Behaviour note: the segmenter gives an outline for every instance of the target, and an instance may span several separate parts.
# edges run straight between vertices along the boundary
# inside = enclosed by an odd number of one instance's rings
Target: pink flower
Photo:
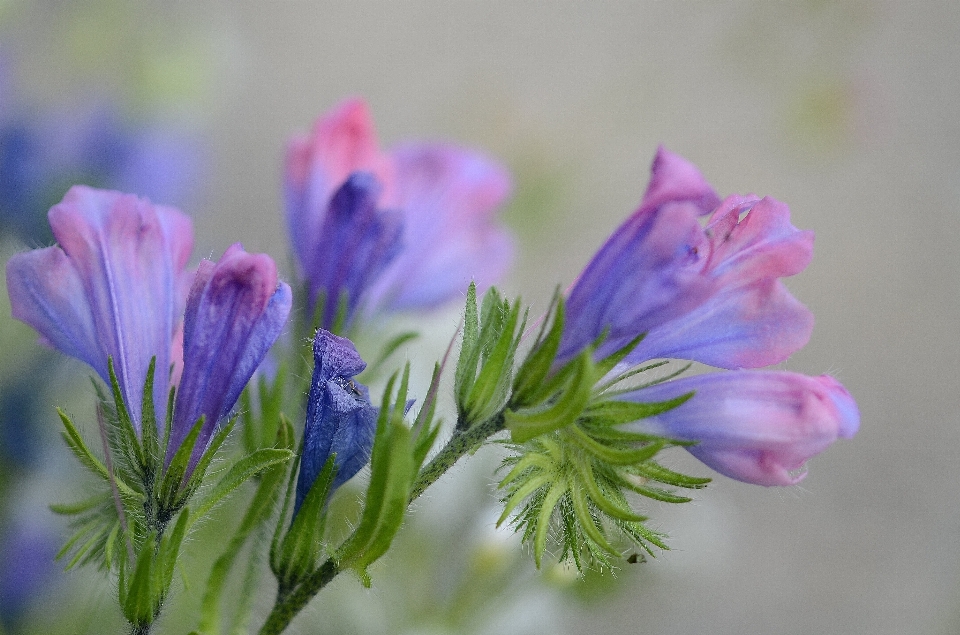
[[[195,464],[216,426],[226,417],[287,319],[291,303],[290,287],[278,281],[276,266],[268,256],[247,254],[238,244],[229,248],[217,264],[202,260],[195,277],[185,270],[193,244],[191,220],[179,212],[127,194],[75,185],[48,216],[59,245],[15,255],[7,264],[7,280],[13,316],[34,327],[49,345],[90,365],[109,384],[108,358],[112,358],[122,397],[138,431],[143,430],[142,398],[150,362],[156,356],[153,396],[157,425],[162,430],[166,417],[171,372],[178,386],[167,458],[171,458],[201,415],[206,417],[191,465]]]
[[[767,486],[796,484],[805,476],[803,469],[807,460],[824,450],[839,438],[851,439],[859,428],[859,413],[855,401],[842,385],[830,376],[809,377],[797,373],[765,371],[732,371],[697,375],[655,385],[624,395],[624,399],[642,402],[666,401],[694,391],[694,397],[677,407],[655,416],[627,425],[628,429],[698,442],[688,449],[694,456],[719,473],[741,481]]]
[[[691,360],[726,369],[757,368],[781,362],[809,341],[814,316],[788,292],[780,279],[801,272],[812,259],[813,232],[796,230],[790,223],[788,206],[773,199],[733,195],[722,202],[692,163],[660,147],[653,164],[651,181],[639,209],[617,229],[587,266],[568,295],[558,366],[603,336],[595,357],[604,358],[643,334],[643,338],[621,363],[630,367],[658,357]],[[791,373],[737,371],[702,375],[667,382],[627,393],[619,398],[646,403],[664,401],[694,392],[690,400],[660,415],[627,425],[636,430],[697,442],[689,451],[716,471],[746,482],[765,485],[788,485],[803,477],[794,473],[809,459],[839,438],[852,438],[859,425],[859,414],[851,395],[831,377],[812,378]],[[704,227],[699,217],[709,215]]]
[[[734,195],[722,202],[690,162],[660,147],[653,164],[651,181],[639,209],[614,233],[587,266],[568,296],[567,320],[560,352],[561,361],[570,358],[606,331],[607,336],[597,356],[612,353],[642,333],[647,335],[627,359],[631,364],[662,357],[689,359],[724,368],[760,367],[782,361],[808,341],[814,323],[811,313],[791,296],[779,279],[801,272],[812,256],[813,232],[796,230],[790,223],[788,206],[772,199]],[[697,217],[710,213],[706,228],[701,227]]]
[[[190,276],[185,269],[193,244],[192,222],[178,211],[126,194],[75,185],[49,213],[50,224],[59,245],[15,255],[8,263],[6,273],[13,316],[35,328],[47,344],[90,365],[109,384],[108,357],[112,357],[120,388],[136,427],[140,429],[142,395],[151,358],[157,356],[154,384],[155,411],[162,426],[166,411],[172,335],[181,318]]]

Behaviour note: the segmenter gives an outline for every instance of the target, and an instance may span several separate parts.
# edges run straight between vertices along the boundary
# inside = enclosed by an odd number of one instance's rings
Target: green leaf
[[[103,492],[85,500],[71,504],[51,504],[49,507],[52,512],[59,515],[77,515],[89,511],[98,506],[111,499],[111,492]]]
[[[204,495],[201,501],[197,506],[197,510],[192,516],[196,519],[203,517],[219,502],[251,477],[274,465],[287,462],[294,455],[289,449],[265,448],[256,451],[235,463],[212,489]]]
[[[394,411],[391,403],[392,389],[396,374],[388,384],[381,409],[371,457],[371,474],[364,509],[358,526],[337,551],[335,558],[340,568],[352,567],[362,573],[368,566],[386,552],[402,522],[417,469],[413,459],[413,446],[410,429],[397,417],[391,415]],[[397,402],[405,398],[403,391],[399,391]]]
[[[217,634],[221,632],[220,623],[220,601],[227,578],[243,546],[251,534],[266,521],[274,510],[276,494],[284,480],[286,464],[280,463],[265,470],[257,490],[246,511],[235,533],[221,555],[213,565],[202,601],[199,631],[204,633]],[[277,434],[276,447],[285,448],[293,442],[285,428],[290,425],[282,415]]]
[[[154,608],[157,604],[158,599],[154,595],[154,575],[156,534],[151,532],[145,538],[138,551],[136,564],[132,575],[125,585],[121,583],[120,588],[120,601],[125,618],[133,625],[140,626],[150,624],[154,617]]]
[[[304,578],[314,571],[321,548],[326,522],[325,508],[331,486],[336,475],[336,467],[335,454],[331,454],[309,490],[280,544],[274,570],[282,593],[294,587]]]

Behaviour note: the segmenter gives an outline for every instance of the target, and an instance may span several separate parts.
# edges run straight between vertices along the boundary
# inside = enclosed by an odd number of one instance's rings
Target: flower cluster
[[[583,271],[569,295],[565,328],[557,362],[562,362],[603,336],[595,355],[599,358],[620,349],[641,334],[644,338],[630,350],[621,364],[636,366],[657,358],[690,360],[725,369],[752,369],[779,363],[808,342],[813,325],[813,315],[790,294],[780,279],[803,271],[812,256],[813,232],[796,230],[790,223],[788,206],[771,198],[732,195],[721,201],[692,163],[660,147],[654,160],[650,184],[638,210],[615,231]],[[632,425],[633,429],[698,443],[689,450],[716,471],[736,479],[764,485],[786,485],[798,482],[804,462],[839,438],[851,438],[859,426],[859,416],[853,399],[839,383],[829,377],[811,378],[794,373],[766,371],[700,375],[628,392],[621,398],[638,402],[669,400],[691,392],[695,395],[688,403]],[[699,216],[707,216],[706,227],[700,227]]]
[[[117,570],[120,605],[134,632],[147,633],[167,598],[181,546],[194,521],[255,475],[256,488],[241,522],[210,574],[199,632],[219,632],[218,613],[228,573],[248,540],[276,515],[268,562],[277,582],[276,602],[261,633],[279,634],[310,599],[338,574],[351,569],[369,586],[368,567],[389,549],[411,502],[461,458],[507,431],[513,453],[504,460],[503,513],[531,544],[538,567],[551,535],[560,536],[561,559],[607,563],[622,556],[620,537],[650,552],[667,544],[632,507],[628,493],[677,504],[691,500],[673,488],[700,489],[711,479],[678,474],[658,462],[661,451],[681,446],[718,473],[753,485],[791,485],[803,478],[807,460],[860,427],[856,402],[834,378],[760,369],[783,362],[809,340],[814,318],[781,281],[804,270],[812,257],[813,233],[794,228],[785,203],[742,194],[721,199],[692,164],[660,147],[641,206],[607,240],[565,296],[558,293],[532,345],[523,345],[527,314],[520,300],[507,300],[492,286],[478,303],[477,287],[495,283],[513,256],[512,240],[494,216],[510,190],[507,172],[491,159],[450,145],[413,143],[381,153],[366,104],[352,98],[319,119],[311,135],[291,141],[285,178],[287,217],[301,290],[296,342],[312,343],[313,368],[308,394],[298,349],[243,392],[286,324],[295,299],[271,258],[231,245],[217,262],[202,260],[195,271],[187,269],[193,242],[192,223],[179,211],[127,194],[75,185],[48,214],[57,245],[15,255],[5,270],[13,315],[36,329],[45,343],[90,365],[106,384],[97,407],[105,460],[90,451],[76,427],[61,411],[67,444],[85,467],[101,478],[102,492],[90,502],[55,509],[75,517],[74,560]],[[441,425],[436,416],[446,359],[437,364],[425,396],[410,400],[410,364],[390,378],[376,407],[360,378],[367,365],[344,332],[357,330],[392,311],[432,308],[461,294],[466,296],[461,345],[452,384],[456,418],[449,440],[434,452]],[[359,517],[326,529],[333,493],[367,466],[370,472]],[[209,484],[207,468],[237,419],[230,416],[241,399],[245,455],[227,456],[217,484]],[[673,359],[721,369],[689,376],[649,374]],[[290,417],[304,421],[300,450]],[[404,341],[385,344],[380,364]],[[254,553],[249,577],[260,567]]]

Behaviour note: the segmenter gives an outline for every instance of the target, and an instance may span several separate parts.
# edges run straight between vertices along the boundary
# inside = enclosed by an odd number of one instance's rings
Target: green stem
[[[456,431],[444,447],[420,472],[412,488],[409,500],[411,502],[417,498],[464,455],[476,451],[491,436],[504,429],[504,417],[502,411],[494,417],[463,431]],[[278,594],[276,602],[264,625],[260,631],[260,635],[279,635],[316,594],[341,572],[335,560],[328,559],[323,565],[291,591],[282,595]]]
[[[278,597],[274,607],[260,631],[260,635],[278,635],[288,626],[290,622],[322,588],[331,581],[340,572],[336,564],[332,559],[328,559],[322,566],[287,595]]]

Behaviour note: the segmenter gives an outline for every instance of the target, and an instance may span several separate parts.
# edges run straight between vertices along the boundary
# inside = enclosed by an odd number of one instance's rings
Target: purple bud
[[[183,331],[183,369],[177,394],[167,460],[171,458],[201,415],[206,418],[189,465],[195,465],[220,421],[228,415],[246,384],[278,336],[288,317],[292,302],[290,286],[278,281],[276,265],[268,255],[246,253],[240,244],[235,244],[226,251],[217,263],[205,260],[200,264],[188,299]]]

